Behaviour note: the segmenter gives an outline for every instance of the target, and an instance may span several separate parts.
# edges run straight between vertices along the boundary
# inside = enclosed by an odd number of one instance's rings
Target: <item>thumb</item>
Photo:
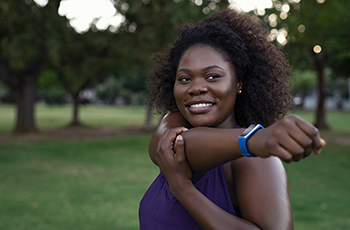
[[[180,135],[179,134],[176,138],[175,142],[175,146],[176,156],[177,161],[184,161],[182,160],[186,159],[184,146],[184,140],[182,136]]]

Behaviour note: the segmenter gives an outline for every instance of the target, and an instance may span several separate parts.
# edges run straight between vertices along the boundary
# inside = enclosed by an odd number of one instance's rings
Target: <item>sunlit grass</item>
[[[79,116],[82,124],[91,127],[99,127],[118,128],[144,125],[146,113],[146,108],[141,106],[133,107],[102,106],[88,105],[81,105],[79,111]],[[52,105],[50,106],[40,104],[35,106],[35,113],[36,123],[40,131],[42,131],[64,127],[68,125],[72,118],[73,110],[72,105]],[[0,116],[1,120],[0,125],[0,132],[8,132],[13,131],[15,115],[15,105],[4,105],[0,104]]]
[[[158,171],[157,167],[153,166],[148,157],[147,146],[150,138],[150,134],[132,137],[123,137],[92,141],[72,141],[68,140],[44,141],[39,140],[33,141],[26,140],[19,143],[15,141],[11,143],[1,144],[0,159],[0,194],[0,229],[14,230],[29,229],[43,230],[82,229],[138,229],[138,206],[141,198]]]
[[[343,230],[350,229],[350,200],[349,196],[350,186],[348,182],[350,178],[350,147],[337,145],[329,142],[320,156],[313,155],[308,158],[297,163],[285,164],[288,175],[290,188],[290,193],[295,225],[295,229],[301,230],[316,229],[321,230],[336,229]]]
[[[331,130],[342,133],[348,133],[350,137],[350,111],[329,111],[327,112],[326,113],[326,120],[329,125],[331,129]],[[315,111],[295,110],[297,111],[293,111],[289,113],[291,114],[295,114],[301,117],[311,123],[315,123],[315,115],[316,117]]]

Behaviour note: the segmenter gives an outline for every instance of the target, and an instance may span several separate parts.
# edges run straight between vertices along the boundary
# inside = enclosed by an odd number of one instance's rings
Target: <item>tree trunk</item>
[[[74,93],[73,95],[72,93],[73,105],[73,114],[71,123],[69,125],[70,127],[83,126],[80,121],[79,118],[79,93]]]
[[[147,108],[147,112],[146,117],[145,124],[144,128],[145,126],[146,131],[149,131],[151,129],[151,125],[152,113],[151,109],[148,105]]]
[[[23,82],[22,86],[18,88],[14,91],[16,102],[17,107],[16,120],[15,128],[13,132],[16,133],[37,133],[38,131],[36,127],[34,116],[35,111],[34,110],[35,103],[36,99],[37,83],[37,77],[31,77],[33,78],[28,78]]]
[[[326,97],[325,88],[325,77],[323,63],[321,58],[319,58],[317,54],[313,53],[312,55],[314,60],[314,66],[317,74],[318,84],[318,99],[316,113],[316,121],[315,126],[319,129],[328,130],[329,126],[326,121],[326,116],[325,101]]]

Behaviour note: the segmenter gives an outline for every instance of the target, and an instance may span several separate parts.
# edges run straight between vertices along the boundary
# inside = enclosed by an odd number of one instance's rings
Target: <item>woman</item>
[[[293,229],[292,213],[289,199],[287,177],[280,159],[287,162],[299,160],[306,157],[313,151],[318,155],[324,143],[315,127],[295,116],[282,118],[292,106],[292,99],[288,87],[291,70],[284,55],[267,41],[267,33],[253,17],[230,10],[226,10],[215,14],[192,26],[186,26],[179,33],[173,46],[166,54],[158,54],[154,57],[158,65],[150,76],[151,88],[150,87],[151,103],[160,111],[171,111],[162,121],[151,141],[149,151],[152,161],[160,167],[161,172],[145,194],[140,204],[140,229]]]

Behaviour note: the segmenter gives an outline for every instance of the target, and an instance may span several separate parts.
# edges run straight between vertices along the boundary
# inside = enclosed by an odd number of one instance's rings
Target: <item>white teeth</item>
[[[212,105],[212,103],[200,103],[198,104],[193,104],[189,106],[192,108],[207,107],[208,107]]]

